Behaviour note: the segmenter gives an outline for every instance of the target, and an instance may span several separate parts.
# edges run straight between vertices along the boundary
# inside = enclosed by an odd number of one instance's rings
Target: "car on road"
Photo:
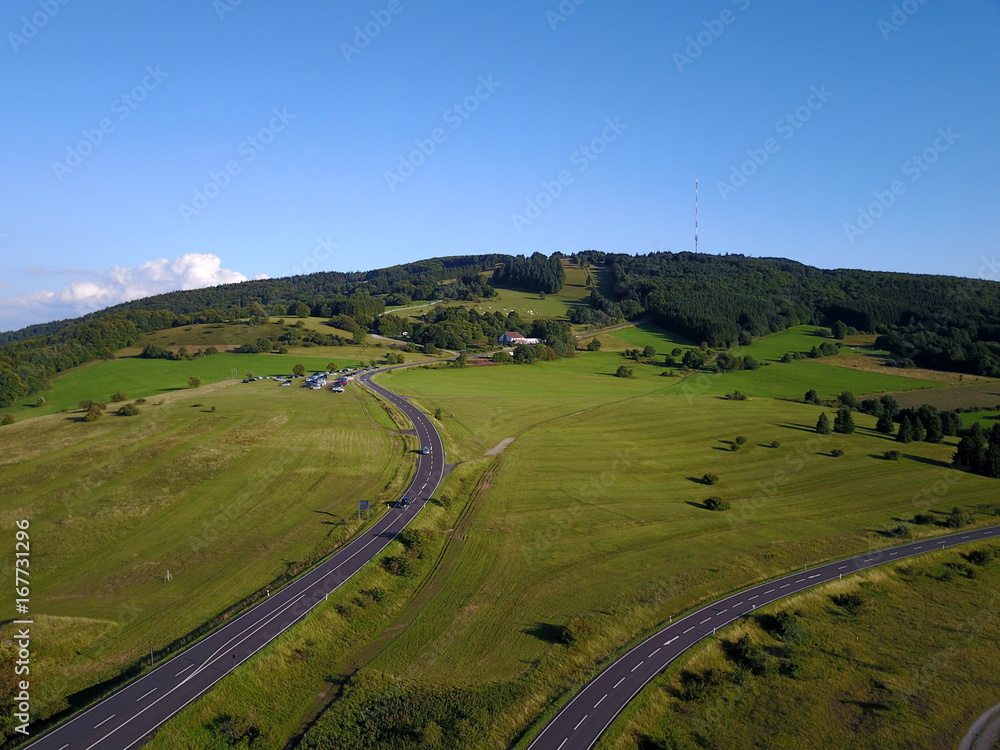
[[[403,497],[399,502],[399,507],[400,509],[404,509],[408,506],[410,502],[410,498],[408,497]]]
[[[421,455],[426,455],[430,454],[431,450],[429,446],[425,445],[424,445],[421,450]]]

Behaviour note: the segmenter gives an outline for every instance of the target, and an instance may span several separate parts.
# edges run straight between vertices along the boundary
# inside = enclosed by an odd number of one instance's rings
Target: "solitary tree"
[[[298,363],[293,366],[292,373],[296,376],[303,376],[305,373],[305,369],[304,365]]]
[[[838,409],[837,413],[834,420],[833,431],[844,434],[850,434],[854,432],[855,428],[855,423],[850,409],[845,406]]]
[[[630,378],[634,376],[633,370],[625,365],[620,365],[616,372],[616,376],[620,378]]]
[[[810,389],[805,393],[804,400],[806,403],[815,404],[820,404],[819,399],[817,391],[814,389]]]
[[[825,435],[829,435],[831,432],[831,427],[829,419],[826,413],[824,411],[819,417],[815,429],[818,434]]]
[[[191,376],[188,381],[188,388],[198,388],[202,383],[200,377],[196,376]]]
[[[588,342],[587,347],[587,351],[599,351],[602,345],[599,339],[593,338]]]
[[[333,372],[337,370],[337,365],[335,362],[331,361],[327,363],[326,368],[329,372]]]
[[[643,355],[646,359],[655,356],[655,348],[651,345],[646,345],[643,349]]]
[[[671,356],[677,358],[675,357],[680,357],[682,354],[682,349],[678,347],[675,347],[675,348],[671,350]]]

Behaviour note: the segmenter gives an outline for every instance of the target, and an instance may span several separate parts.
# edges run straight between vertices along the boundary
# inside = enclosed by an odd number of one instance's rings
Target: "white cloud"
[[[39,322],[76,316],[135,299],[173,291],[195,289],[248,280],[244,274],[222,267],[222,260],[214,254],[186,254],[171,261],[163,258],[149,261],[133,267],[112,266],[107,272],[95,274],[97,280],[73,281],[58,291],[40,291],[14,298],[0,299],[0,321],[24,321]],[[27,324],[18,322],[18,326]]]

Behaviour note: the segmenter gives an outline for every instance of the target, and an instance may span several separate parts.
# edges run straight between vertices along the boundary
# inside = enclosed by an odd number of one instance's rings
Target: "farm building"
[[[536,345],[542,342],[537,338],[529,338],[524,336],[517,332],[503,332],[498,338],[499,343],[505,345],[517,345],[521,344],[528,345]]]

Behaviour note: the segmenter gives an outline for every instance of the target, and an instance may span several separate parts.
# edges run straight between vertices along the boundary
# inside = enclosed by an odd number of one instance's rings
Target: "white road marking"
[[[595,709],[599,706],[602,701],[606,698],[608,694],[606,693],[594,706]]]
[[[113,714],[107,718],[93,727],[93,729],[96,729],[109,721],[111,721],[115,716],[115,714]]]
[[[578,723],[574,728],[573,731],[576,731],[583,722],[587,719],[589,715],[585,715]]]
[[[568,738],[564,739],[562,743],[561,742],[557,749],[558,750],[562,750],[563,746],[565,745],[569,738],[567,737]]]
[[[897,552],[893,552],[889,553],[890,555],[891,556],[896,555],[899,553]]]
[[[695,628],[693,626],[684,631],[682,632],[685,634],[689,632]]]
[[[644,659],[643,661],[641,661],[634,667],[630,671],[630,673],[635,671],[644,663]]]
[[[67,750],[65,749],[69,747],[69,744],[67,743],[60,747],[59,750]]]
[[[158,688],[155,687],[143,695],[136,699],[136,703],[142,700],[149,695],[156,691]]]
[[[759,595],[753,595],[755,596],[749,597],[748,601],[751,601],[759,597]]]
[[[813,579],[819,577],[821,574],[818,573],[810,576],[809,575],[809,579]]]
[[[180,675],[181,674],[194,666],[193,662],[186,667],[185,667],[173,676],[175,676],[175,677]]]
[[[919,546],[914,547],[914,549],[921,549],[922,545],[917,545]]]
[[[627,677],[622,677],[613,687],[613,689],[616,689],[626,678]]]
[[[664,646],[668,645],[673,642],[677,640],[680,637],[678,636],[674,636],[673,638],[664,643]]]
[[[647,658],[651,658],[662,649],[658,647],[655,651],[650,654],[649,655]]]
[[[842,570],[847,568],[849,566],[845,565],[843,565],[839,567],[838,570]]]
[[[798,584],[806,580],[804,577],[803,579],[799,579],[794,582],[797,584]]]
[[[719,609],[718,613],[721,614],[729,610],[727,609],[729,608],[725,608],[720,610]]]
[[[771,589],[766,591],[765,590],[764,595],[766,595],[771,593],[775,590],[773,589]]]
[[[713,618],[709,617],[701,621],[699,624],[704,624],[711,620]]]
[[[782,585],[778,588],[782,588],[782,589],[787,587],[791,584],[787,583]]]

